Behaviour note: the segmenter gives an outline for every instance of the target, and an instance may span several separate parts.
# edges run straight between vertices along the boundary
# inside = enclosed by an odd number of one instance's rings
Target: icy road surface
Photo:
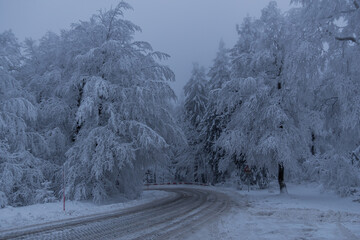
[[[47,223],[34,225],[10,230],[0,231],[0,239],[183,239],[205,223],[209,223],[213,221],[224,212],[228,211],[230,207],[230,199],[226,194],[219,192],[213,191],[208,188],[162,187],[161,190],[173,193],[167,197],[153,202],[126,209],[115,211],[111,213],[102,213]],[[153,191],[158,189],[151,188]]]

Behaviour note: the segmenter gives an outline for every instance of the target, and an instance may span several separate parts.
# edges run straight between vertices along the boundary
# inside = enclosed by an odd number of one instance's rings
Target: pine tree
[[[224,154],[224,150],[220,147],[215,146],[216,141],[219,137],[221,133],[226,127],[228,116],[226,113],[218,113],[216,109],[217,101],[219,97],[218,95],[220,90],[226,83],[230,81],[230,60],[228,55],[229,51],[225,47],[224,41],[220,40],[218,52],[213,64],[208,73],[209,81],[209,99],[207,105],[206,112],[202,120],[201,136],[204,140],[204,146],[203,151],[205,152],[207,160],[211,170],[211,174],[208,178],[211,182],[216,183],[220,180],[220,175],[218,163]]]
[[[222,39],[219,44],[219,46],[216,58],[214,59],[213,64],[208,73],[209,81],[209,90],[211,91],[213,90],[222,88],[224,84],[230,80],[230,71],[229,67],[230,65],[229,60],[230,62],[229,55],[228,57],[229,50],[225,48],[225,44]]]
[[[206,165],[204,157],[202,151],[202,141],[200,136],[199,138],[199,133],[201,132],[201,128],[200,124],[205,113],[208,99],[208,82],[206,78],[205,69],[204,67],[200,67],[196,62],[193,66],[192,73],[190,79],[184,87],[185,98],[184,109],[185,135],[187,136],[189,148],[188,158],[190,158],[189,163],[189,175],[192,175],[191,179],[195,181],[199,181],[206,182]]]
[[[185,104],[184,102],[186,118],[190,121],[191,125],[196,128],[199,124],[206,110],[206,106],[208,99],[207,81],[204,67],[200,67],[196,62],[193,67],[192,74],[190,79],[184,87],[185,99]]]

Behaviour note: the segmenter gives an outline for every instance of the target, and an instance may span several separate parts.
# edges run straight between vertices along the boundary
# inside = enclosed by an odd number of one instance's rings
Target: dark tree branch
[[[343,41],[350,41],[355,43],[358,44],[357,40],[353,37],[335,37],[336,40]]]
[[[360,8],[360,7],[356,0],[354,0],[353,3],[357,10],[358,9]]]

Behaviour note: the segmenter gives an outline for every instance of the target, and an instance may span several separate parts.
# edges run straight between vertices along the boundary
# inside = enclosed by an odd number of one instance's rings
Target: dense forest
[[[10,29],[0,34],[0,206],[10,205],[17,206],[54,201],[65,191],[67,198],[78,200],[89,199],[99,202],[115,194],[121,193],[128,198],[137,198],[145,182],[184,181],[214,184],[227,182],[241,186],[249,181],[254,186],[265,189],[271,180],[278,179],[281,192],[286,192],[285,180],[317,182],[343,196],[352,194],[360,185],[360,62],[358,58],[360,51],[360,0],[293,0],[294,7],[283,14],[274,1],[263,9],[260,18],[247,17],[236,28],[238,35],[237,43],[228,49],[222,40],[212,66],[208,70],[195,63],[190,78],[184,88],[185,99],[179,102],[169,83],[176,78],[171,69],[162,63],[170,55],[153,50],[149,43],[135,40],[134,35],[142,29],[124,18],[124,12],[132,7],[123,2],[108,11],[101,11],[89,20],[72,24],[70,28],[58,34],[50,32],[37,41],[29,39],[20,44]]]

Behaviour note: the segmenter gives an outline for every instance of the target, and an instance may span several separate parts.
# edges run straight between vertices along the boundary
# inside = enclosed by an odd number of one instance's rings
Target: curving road
[[[220,214],[228,210],[230,201],[229,197],[225,194],[213,191],[209,188],[163,187],[165,188],[151,188],[151,190],[161,190],[173,193],[168,197],[149,203],[108,213],[92,215],[25,227],[21,229],[8,230],[0,232],[0,239],[107,239],[183,239],[194,230],[200,226],[210,222],[217,218]]]

